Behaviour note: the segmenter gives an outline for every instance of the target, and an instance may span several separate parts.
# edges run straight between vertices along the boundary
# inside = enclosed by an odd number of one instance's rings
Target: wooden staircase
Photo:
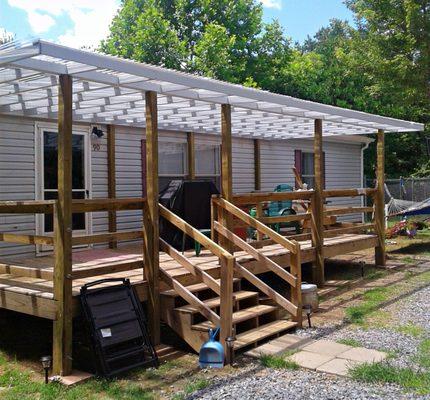
[[[280,334],[293,329],[297,326],[296,322],[280,319],[281,310],[277,306],[260,303],[261,295],[259,291],[241,290],[242,281],[236,277],[234,281],[233,304],[233,312],[232,317],[235,334],[234,348],[237,350],[256,345],[263,340],[274,337]],[[215,324],[202,316],[197,307],[187,304],[175,290],[168,290],[161,293],[161,299],[162,319],[192,347],[195,351],[199,351],[201,346],[208,339],[208,330],[215,328]],[[208,307],[217,313],[219,313],[221,299],[203,283],[198,283],[185,287]]]
[[[291,300],[287,299],[246,268],[239,264],[233,255],[165,208],[160,205],[160,215],[187,234],[199,242],[208,250],[219,258],[219,263],[215,262],[210,274],[188,258],[160,239],[161,249],[172,258],[172,262],[178,263],[178,268],[186,270],[193,279],[193,283],[189,284],[190,280],[173,276],[161,266],[160,277],[170,289],[161,292],[161,318],[168,325],[196,351],[199,351],[202,345],[208,338],[208,330],[221,326],[220,341],[223,345],[227,337],[234,337],[234,351],[258,345],[265,340],[294,329],[301,324],[300,289],[300,268],[293,269],[289,272],[253,248],[215,220],[212,228],[259,261],[291,287]],[[253,219],[246,214],[232,206],[238,217],[248,222],[256,229],[260,229],[277,241],[288,246],[292,254],[291,259],[300,262],[300,250],[295,242],[290,242],[266,226]],[[212,275],[215,269],[219,269],[214,275],[222,277],[216,280]],[[244,280],[247,284],[246,288],[242,288]]]

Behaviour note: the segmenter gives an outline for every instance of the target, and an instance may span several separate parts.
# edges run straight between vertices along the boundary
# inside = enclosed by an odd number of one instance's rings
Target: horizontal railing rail
[[[295,254],[299,251],[296,244],[280,234],[276,232],[269,227],[264,224],[251,216],[233,204],[229,202],[224,199],[219,197],[220,198],[212,198],[213,203],[227,211],[237,218],[241,220],[259,232],[264,234],[275,242],[281,245],[291,252]]]

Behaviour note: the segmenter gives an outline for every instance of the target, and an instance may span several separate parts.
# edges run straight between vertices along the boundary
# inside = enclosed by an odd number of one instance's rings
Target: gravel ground
[[[304,399],[309,400],[316,399],[321,400],[344,399],[430,399],[430,395],[420,396],[409,393],[405,394],[403,389],[395,385],[386,384],[382,385],[366,384],[348,379],[304,370],[293,371],[287,370],[274,370],[261,368],[256,361],[250,361],[247,371],[226,379],[221,379],[209,387],[192,395],[189,399],[244,399]],[[318,339],[323,338],[332,340],[347,339],[354,339],[365,347],[395,353],[395,357],[386,361],[398,367],[412,367],[417,369],[413,359],[416,354],[418,345],[422,339],[387,328],[365,329],[347,325],[332,325],[318,328],[299,330],[297,334]],[[428,286],[405,298],[382,309],[391,313],[400,326],[411,322],[424,328],[426,336],[430,337],[430,287]]]
[[[241,376],[222,381],[196,393],[186,399],[203,400],[238,399],[243,400],[270,399],[325,400],[340,399],[356,400],[381,399],[396,399],[400,400],[407,399],[421,399],[410,394],[406,395],[399,387],[392,385],[365,385],[347,379],[304,370],[295,371],[266,369],[256,375],[254,370],[253,376]]]

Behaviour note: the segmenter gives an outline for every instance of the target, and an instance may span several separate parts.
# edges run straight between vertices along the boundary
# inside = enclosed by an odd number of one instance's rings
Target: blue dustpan
[[[214,332],[211,328],[209,331],[209,340],[203,344],[200,350],[199,355],[199,364],[201,368],[209,368],[207,367],[216,368],[223,368],[224,364],[224,349],[221,343],[215,340],[216,337],[219,331],[218,327]]]

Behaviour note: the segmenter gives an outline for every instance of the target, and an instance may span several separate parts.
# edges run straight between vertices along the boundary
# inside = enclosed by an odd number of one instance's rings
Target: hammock
[[[425,200],[421,202],[416,202],[398,199],[395,199],[391,194],[386,184],[384,184],[385,191],[390,199],[386,206],[387,206],[387,216],[402,215],[421,215],[430,214],[430,198]]]

